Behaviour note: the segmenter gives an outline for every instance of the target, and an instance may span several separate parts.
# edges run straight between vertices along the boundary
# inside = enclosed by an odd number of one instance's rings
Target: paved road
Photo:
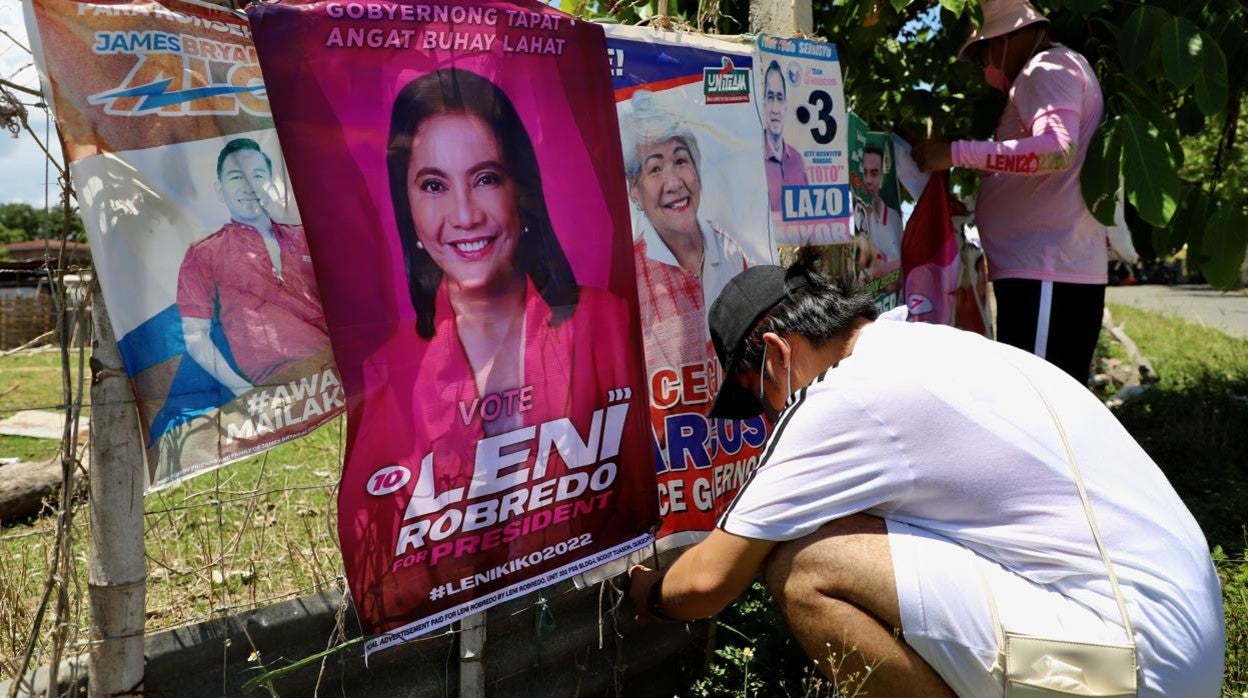
[[[1223,293],[1205,285],[1141,285],[1108,287],[1106,297],[1108,303],[1131,306],[1150,311],[1179,317],[1187,321],[1217,329],[1235,337],[1248,339],[1248,292],[1242,290]]]

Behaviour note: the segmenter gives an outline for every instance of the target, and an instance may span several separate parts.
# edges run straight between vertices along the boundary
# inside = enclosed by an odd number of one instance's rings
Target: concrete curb
[[[504,696],[598,695],[671,696],[686,688],[689,677],[703,665],[709,624],[635,626],[630,612],[599,616],[599,587],[573,591],[570,583],[544,590],[549,596],[546,613],[556,627],[537,624],[536,596],[501,605],[488,611],[488,639],[484,656],[488,694]],[[145,696],[184,696],[190,698],[241,695],[241,686],[252,677],[326,650],[343,595],[333,589],[217,620],[153,634],[145,641]],[[455,696],[458,689],[457,636],[443,634],[378,653],[365,668],[359,644],[272,682],[277,695],[306,696],[321,691],[334,695]],[[61,665],[58,695],[86,696],[86,661],[83,655]],[[343,620],[350,639],[361,635],[353,607],[348,608]],[[34,696],[46,692],[47,668],[32,673]],[[0,695],[7,695],[11,681],[0,685]]]

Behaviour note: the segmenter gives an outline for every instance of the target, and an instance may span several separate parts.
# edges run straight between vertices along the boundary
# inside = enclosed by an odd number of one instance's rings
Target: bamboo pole
[[[91,425],[89,597],[92,620],[88,669],[89,695],[94,698],[141,691],[144,675],[144,646],[145,566],[143,501],[145,473],[141,435],[137,413],[102,294],[95,293],[93,307],[94,338],[91,365]]]
[[[460,648],[460,698],[485,698],[484,661],[484,651],[486,639],[486,612],[482,611],[465,617],[461,623]]]

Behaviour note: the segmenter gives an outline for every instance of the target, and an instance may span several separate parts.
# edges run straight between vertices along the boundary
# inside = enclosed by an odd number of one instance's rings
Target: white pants
[[[985,583],[992,587],[1003,626],[1015,632],[1090,642],[1123,643],[1123,628],[1101,619],[1096,613],[1057,592],[1035,584],[978,555],[946,537],[903,523],[886,519],[905,642],[925,659],[960,697],[981,698],[1004,695],[1003,673],[997,665],[997,643]]]

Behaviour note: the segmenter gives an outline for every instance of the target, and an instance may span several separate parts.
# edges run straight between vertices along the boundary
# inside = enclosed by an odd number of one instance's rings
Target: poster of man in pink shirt
[[[836,46],[832,43],[759,35],[757,42],[756,74],[762,99],[758,102],[764,137],[763,159],[767,177],[772,235],[780,246],[841,244],[851,241],[853,205],[849,188],[847,125],[840,64]]]
[[[345,403],[323,319],[312,264],[247,21],[224,7],[180,0],[126,0],[97,4],[66,0],[41,0],[24,5],[34,55],[48,100],[53,107],[113,332],[135,399],[145,451],[148,493],[302,435],[337,417]]]
[[[805,161],[800,152],[784,139],[785,124],[788,118],[787,91],[784,74],[778,60],[773,59],[768,63],[764,73],[763,85],[764,133],[765,157],[764,162],[767,178],[770,211],[782,211],[782,186],[804,186],[808,184]]]
[[[302,359],[329,351],[329,340],[303,226],[274,222],[269,210],[276,208],[271,157],[251,138],[231,139],[217,156],[215,189],[229,214],[229,220],[219,230],[191,245],[183,258],[178,277],[177,302],[188,355],[237,397],[256,387],[271,384]],[[213,325],[218,325],[225,341],[221,347],[213,339]]]

